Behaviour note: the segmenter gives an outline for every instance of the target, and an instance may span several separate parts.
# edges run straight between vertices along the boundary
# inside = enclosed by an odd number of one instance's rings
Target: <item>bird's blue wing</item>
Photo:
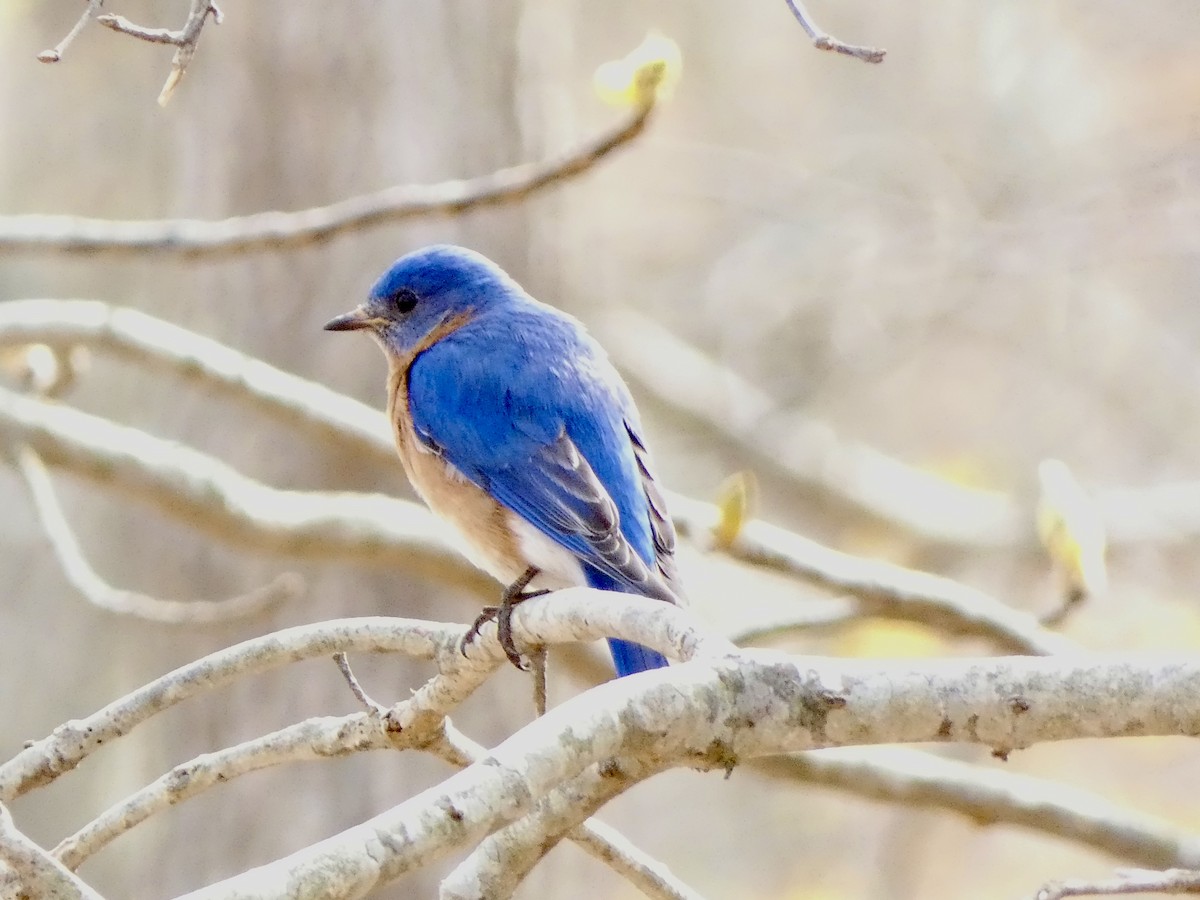
[[[616,589],[675,602],[667,574],[658,563],[662,543],[673,545],[673,532],[664,532],[661,495],[646,493],[644,481],[649,475],[640,438],[633,438],[631,402],[595,346],[568,321],[541,314],[520,321],[474,322],[423,352],[411,365],[407,379],[410,410],[418,436],[474,483],[596,571]]]

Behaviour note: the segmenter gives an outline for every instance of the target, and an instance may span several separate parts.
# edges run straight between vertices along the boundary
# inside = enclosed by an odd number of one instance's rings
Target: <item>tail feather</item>
[[[652,669],[668,666],[668,660],[661,654],[639,644],[623,640],[610,638],[608,642],[616,671],[618,677]]]
[[[662,654],[636,643],[610,637],[608,641],[617,676],[620,677],[638,672],[668,666],[668,661]],[[620,584],[609,576],[588,567],[585,571],[587,581],[590,586],[602,590],[622,592]]]

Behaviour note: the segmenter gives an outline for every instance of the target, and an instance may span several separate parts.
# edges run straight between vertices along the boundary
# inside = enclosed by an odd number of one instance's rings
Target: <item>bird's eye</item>
[[[402,314],[406,314],[412,311],[418,303],[418,296],[411,290],[406,288],[402,288],[395,293],[391,299],[397,311]]]

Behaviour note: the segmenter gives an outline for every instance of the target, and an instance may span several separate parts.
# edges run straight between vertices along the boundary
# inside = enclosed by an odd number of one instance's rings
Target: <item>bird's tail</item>
[[[640,644],[611,637],[608,641],[617,676],[619,677],[643,671],[668,666],[668,661],[663,655]],[[589,568],[585,571],[588,585],[598,589],[622,592],[620,584],[609,576]]]
[[[661,654],[639,644],[618,639],[609,639],[608,641],[616,672],[619,677],[643,671],[668,666],[668,660]]]

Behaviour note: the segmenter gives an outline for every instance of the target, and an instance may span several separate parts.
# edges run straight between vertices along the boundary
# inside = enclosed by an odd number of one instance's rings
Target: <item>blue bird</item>
[[[388,359],[387,409],[400,459],[413,486],[430,508],[460,532],[473,562],[506,585],[498,612],[502,641],[512,662],[520,666],[507,621],[513,603],[535,594],[579,584],[679,603],[683,600],[674,559],[675,535],[630,393],[602,349],[576,319],[534,299],[490,259],[461,247],[438,245],[418,250],[397,260],[374,285],[365,303],[324,325],[330,331],[369,329]],[[665,657],[636,643],[608,640],[618,676],[667,665]]]

